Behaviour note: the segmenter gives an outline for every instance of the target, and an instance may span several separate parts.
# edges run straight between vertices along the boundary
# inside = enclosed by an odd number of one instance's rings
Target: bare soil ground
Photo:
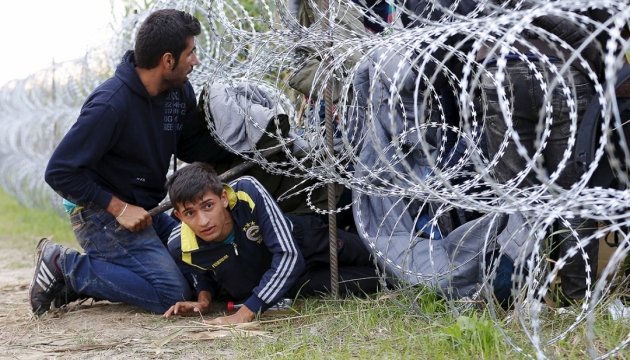
[[[31,315],[27,295],[34,268],[33,264],[34,250],[8,248],[4,244],[0,249],[0,359],[127,359],[131,358],[148,359],[175,358],[195,359],[232,358],[236,355],[220,338],[234,335],[235,331],[217,331],[201,324],[199,318],[186,318],[164,319],[158,314],[152,314],[136,307],[103,301],[94,303],[90,298],[82,303],[76,302],[63,309],[51,310],[39,319]],[[219,315],[225,307],[224,303],[213,304],[213,315]],[[15,243],[18,239],[9,239],[5,236],[0,236],[0,244]]]

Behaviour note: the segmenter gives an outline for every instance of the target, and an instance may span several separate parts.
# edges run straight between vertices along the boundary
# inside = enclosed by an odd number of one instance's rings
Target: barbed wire
[[[618,82],[628,64],[630,7],[619,1],[465,1],[331,2],[328,11],[312,0],[258,1],[254,6],[233,0],[163,0],[120,24],[110,42],[90,49],[84,58],[60,64],[0,87],[0,175],[0,187],[29,207],[51,207],[62,213],[61,199],[42,180],[48,157],[79,114],[81,103],[92,90],[110,75],[126,49],[131,48],[139,24],[154,9],[175,8],[193,13],[202,21],[203,33],[197,38],[199,65],[190,76],[210,128],[224,147],[260,165],[270,173],[318,180],[318,184],[294,188],[281,197],[302,196],[314,212],[329,213],[311,200],[312,191],[331,182],[353,191],[352,204],[340,205],[336,212],[352,207],[358,233],[374,253],[382,274],[392,274],[406,285],[424,285],[427,291],[440,291],[457,313],[482,299],[499,331],[515,349],[531,357],[544,358],[553,352],[551,345],[582,328],[585,334],[584,350],[593,358],[610,358],[630,343],[630,332],[613,341],[603,341],[599,328],[606,326],[610,294],[621,292],[622,266],[628,253],[629,153],[626,139],[628,95],[620,94]],[[258,89],[267,96],[275,115],[286,115],[291,125],[290,137],[264,126],[245,105],[239,108],[249,132],[244,142],[233,143],[220,135],[221,117],[212,114],[213,89],[235,89],[241,87]],[[563,314],[573,319],[568,326],[547,327],[563,279],[569,283],[563,269],[577,267],[586,288],[582,301]],[[595,275],[593,246],[607,236],[619,239],[606,267]],[[508,314],[495,300],[505,258],[514,266],[508,277],[512,308]],[[253,133],[269,135],[284,152],[283,162],[264,159]],[[334,106],[335,154],[325,146],[321,107]],[[510,338],[504,327],[517,322],[530,343]],[[331,85],[334,104],[324,104],[324,91]],[[604,20],[595,19],[587,11],[605,13]],[[326,15],[331,27],[321,26]]]

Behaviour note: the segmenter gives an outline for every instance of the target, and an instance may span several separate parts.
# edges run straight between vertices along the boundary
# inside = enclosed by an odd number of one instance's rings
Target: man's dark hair
[[[173,9],[164,9],[155,11],[148,16],[141,26],[136,37],[134,56],[137,67],[147,69],[155,68],[164,54],[170,52],[174,58],[174,62],[173,69],[177,66],[180,55],[187,48],[187,39],[191,36],[198,36],[201,32],[201,26],[198,20],[191,15],[185,12]]]
[[[216,195],[221,196],[223,189],[222,182],[211,165],[199,162],[195,162],[178,170],[167,180],[166,185],[172,205],[176,210],[180,205],[184,205],[189,202],[194,202],[201,199],[206,192],[210,191]]]

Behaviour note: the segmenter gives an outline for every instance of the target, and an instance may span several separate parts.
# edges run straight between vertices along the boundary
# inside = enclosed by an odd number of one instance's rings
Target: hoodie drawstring
[[[174,123],[173,139],[174,143],[173,173],[177,171],[177,142],[178,122],[178,116],[175,116]],[[181,91],[184,108],[186,107],[186,96],[184,91]]]

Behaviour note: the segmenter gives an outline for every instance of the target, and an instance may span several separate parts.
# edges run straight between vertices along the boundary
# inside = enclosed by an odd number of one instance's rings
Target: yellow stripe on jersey
[[[247,202],[252,212],[254,211],[255,205],[252,198],[247,193],[243,191],[239,191],[235,192],[229,185],[223,183],[223,187],[227,194],[229,206],[229,209],[232,210],[236,205],[239,200]]]
[[[204,270],[208,270],[193,263],[192,258],[191,252],[199,249],[199,246],[196,237],[194,233],[190,227],[182,222],[181,227],[180,237],[181,241],[182,261],[185,263]]]
[[[196,236],[193,231],[189,226],[182,222],[181,227],[181,234],[180,232],[181,240],[181,250],[185,253],[197,250],[200,248],[197,242]]]

